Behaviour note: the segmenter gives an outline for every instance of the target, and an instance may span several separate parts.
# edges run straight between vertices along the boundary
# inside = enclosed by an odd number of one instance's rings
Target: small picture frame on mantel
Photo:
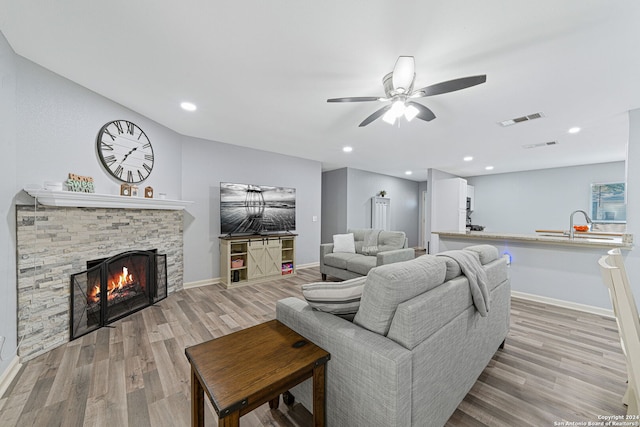
[[[131,185],[129,184],[121,184],[120,189],[120,195],[123,196],[131,196]]]

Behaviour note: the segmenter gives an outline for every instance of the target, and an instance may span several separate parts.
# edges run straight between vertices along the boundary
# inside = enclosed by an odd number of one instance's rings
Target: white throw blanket
[[[478,255],[473,252],[461,250],[462,251],[451,251],[445,254],[436,254],[439,256],[446,256],[455,260],[459,265],[463,274],[467,277],[474,305],[482,317],[486,317],[489,311],[490,297],[487,286],[488,279],[486,273],[482,267]]]
[[[365,231],[362,249],[363,254],[368,255],[373,255],[377,254],[378,250],[378,243],[379,235],[382,230],[373,229]]]

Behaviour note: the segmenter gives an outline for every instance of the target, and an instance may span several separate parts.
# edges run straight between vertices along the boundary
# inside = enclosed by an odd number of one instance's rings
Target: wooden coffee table
[[[192,426],[204,426],[204,392],[205,390],[218,416],[218,427],[238,427],[240,417],[269,401],[271,409],[277,409],[280,395],[299,383],[309,378],[313,378],[313,417],[315,426],[325,426],[325,364],[330,358],[330,354],[276,320],[268,322],[184,349],[191,366],[191,395]]]

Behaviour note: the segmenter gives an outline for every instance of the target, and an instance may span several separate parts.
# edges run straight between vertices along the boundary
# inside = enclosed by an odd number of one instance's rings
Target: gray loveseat
[[[489,305],[487,314],[477,310],[469,281],[461,272],[459,264],[445,256],[424,255],[413,260],[376,267],[366,277],[359,309],[353,322],[329,313],[315,310],[305,301],[295,298],[284,299],[277,302],[277,319],[331,353],[326,376],[326,418],[328,427],[357,426],[379,427],[434,426],[444,425],[476,381],[495,353],[504,343],[509,327],[510,297],[510,283],[506,261],[493,246],[479,245],[452,252],[468,252],[479,259],[486,274]],[[311,412],[311,382],[307,380],[290,391]]]
[[[347,233],[353,233],[355,244],[355,253],[334,253],[334,247],[333,243],[321,244],[320,249],[320,272],[324,281],[327,275],[346,280],[367,275],[371,268],[382,265],[409,260],[415,258],[415,252],[412,248],[408,248],[408,239],[403,231],[386,231],[367,229],[349,229]],[[373,240],[368,246],[365,241],[373,236]]]

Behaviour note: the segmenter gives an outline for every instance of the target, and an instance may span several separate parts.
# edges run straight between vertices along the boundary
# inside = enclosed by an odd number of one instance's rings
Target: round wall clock
[[[132,122],[124,120],[117,120],[106,123],[100,130],[97,139],[97,149],[101,163],[111,175],[122,182],[137,183],[144,181],[151,173],[154,163],[154,154],[150,140],[142,129]]]

